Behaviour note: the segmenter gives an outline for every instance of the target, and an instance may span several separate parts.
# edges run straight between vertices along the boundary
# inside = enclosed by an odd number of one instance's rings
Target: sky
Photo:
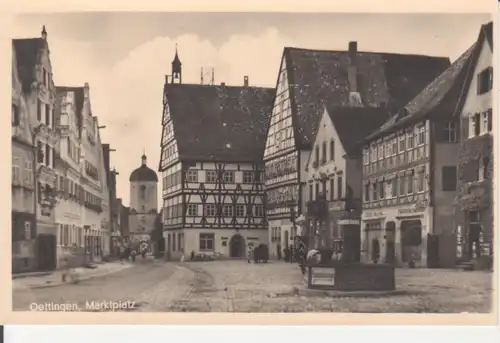
[[[92,112],[106,128],[101,130],[101,140],[117,150],[111,153],[111,164],[119,173],[117,180],[117,195],[123,199],[125,206],[129,203],[129,176],[134,169],[140,166],[142,151],[146,152],[149,167],[157,171],[160,156],[162,93],[165,75],[171,75],[171,62],[174,56],[176,44],[182,64],[183,82],[199,84],[202,66],[205,73],[205,83],[211,79],[211,68],[215,69],[215,84],[223,82],[229,85],[242,85],[244,76],[248,74],[250,85],[274,87],[284,46],[329,50],[346,50],[349,41],[358,41],[358,50],[418,54],[449,57],[452,62],[475,42],[481,25],[491,20],[489,14],[431,14],[247,13],[77,12],[67,13],[18,14],[12,25],[12,38],[36,37],[40,35],[42,24],[46,26],[55,86],[83,86],[84,82],[89,82]],[[158,198],[161,208],[161,175]]]

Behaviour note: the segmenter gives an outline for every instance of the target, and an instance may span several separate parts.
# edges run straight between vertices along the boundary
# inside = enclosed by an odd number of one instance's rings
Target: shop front
[[[361,261],[368,263],[370,262],[377,263],[384,261],[385,257],[384,250],[385,247],[384,242],[384,234],[383,227],[384,227],[387,214],[385,210],[366,210],[362,212],[361,221]]]

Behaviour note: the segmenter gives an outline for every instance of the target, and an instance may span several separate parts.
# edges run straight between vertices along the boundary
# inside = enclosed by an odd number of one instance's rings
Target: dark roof
[[[482,33],[483,34],[484,34],[491,48],[493,49],[493,22],[489,22],[489,23],[482,25],[481,29]]]
[[[156,172],[148,167],[146,163],[147,159],[146,155],[144,153],[141,158],[142,162],[141,166],[133,171],[130,176],[129,181],[133,182],[136,181],[153,181],[158,182],[158,178]]]
[[[271,88],[267,88],[236,86],[223,86],[184,84],[167,84],[164,89],[168,102],[180,159],[185,159],[195,161],[205,161],[209,160],[229,162],[262,161],[267,132],[270,121],[273,100],[275,91]]]
[[[347,155],[356,155],[361,146],[360,144],[364,138],[377,129],[388,119],[390,114],[388,109],[380,107],[350,107],[352,108],[331,106],[327,105],[326,110],[334,126],[340,141]]]
[[[357,85],[364,106],[376,107],[389,105],[396,108],[401,108],[419,92],[426,85],[450,65],[449,58],[424,56],[366,52],[357,52],[353,54],[345,51],[322,51],[285,47],[284,52],[291,98],[297,148],[309,149],[313,144],[318,124],[325,104],[329,103],[339,107],[349,106],[349,94],[347,69],[352,59],[357,69]]]
[[[482,25],[477,41],[465,52],[448,68],[427,86],[411,101],[398,113],[392,117],[378,130],[365,139],[370,140],[381,135],[392,131],[411,122],[417,121],[435,113],[456,112],[460,111],[465,101],[466,94],[470,85],[474,72],[474,67],[481,51],[482,45],[485,39],[488,39],[488,30],[491,37],[492,31],[492,23]]]
[[[58,121],[60,117],[60,109],[61,99],[66,93],[70,92],[74,92],[75,100],[76,114],[79,136],[81,138],[83,123],[83,116],[84,94],[84,87],[76,87],[60,86],[56,86],[56,99],[57,97],[56,106],[56,121]]]
[[[26,39],[12,39],[13,45],[16,51],[18,72],[21,80],[22,86],[24,92],[29,92],[33,81],[35,80],[35,67],[39,59],[39,53],[46,45],[46,41],[41,38],[28,38]]]

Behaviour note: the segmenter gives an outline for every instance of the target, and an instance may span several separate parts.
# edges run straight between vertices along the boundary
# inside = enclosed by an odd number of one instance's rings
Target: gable
[[[12,57],[12,105],[18,106],[17,108],[19,119],[19,125],[12,127],[12,135],[21,140],[31,145],[32,144],[31,129],[31,125],[30,121],[28,105],[24,94],[22,88],[22,84],[20,78],[19,78],[16,54],[15,50],[13,48]]]
[[[318,126],[316,135],[311,154],[309,156],[307,164],[307,170],[315,169],[313,165],[316,160],[316,151],[320,152],[319,153],[319,161],[321,161],[324,147],[326,146],[326,160],[329,161],[330,159],[330,142],[333,141],[334,149],[334,156],[335,160],[339,159],[343,159],[343,157],[346,153],[341,141],[340,141],[338,133],[326,109],[325,109],[321,118],[320,122]]]
[[[493,66],[493,54],[491,46],[486,39],[483,38],[479,51],[475,65],[470,76],[470,81],[464,104],[461,112],[465,115],[469,115],[478,112],[483,112],[492,108],[492,96],[493,90],[483,94],[478,94],[479,80],[479,74],[485,69]]]
[[[277,80],[276,93],[274,99],[269,127],[267,131],[264,155],[264,160],[268,160],[274,156],[282,154],[291,151],[295,149],[294,129],[293,124],[292,109],[290,97],[286,60],[282,58],[281,65]]]

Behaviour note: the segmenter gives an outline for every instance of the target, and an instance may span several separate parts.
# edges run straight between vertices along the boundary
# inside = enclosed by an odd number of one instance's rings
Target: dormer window
[[[488,67],[479,73],[477,77],[477,94],[479,95],[487,93],[492,89],[493,77],[493,69],[492,67]]]

